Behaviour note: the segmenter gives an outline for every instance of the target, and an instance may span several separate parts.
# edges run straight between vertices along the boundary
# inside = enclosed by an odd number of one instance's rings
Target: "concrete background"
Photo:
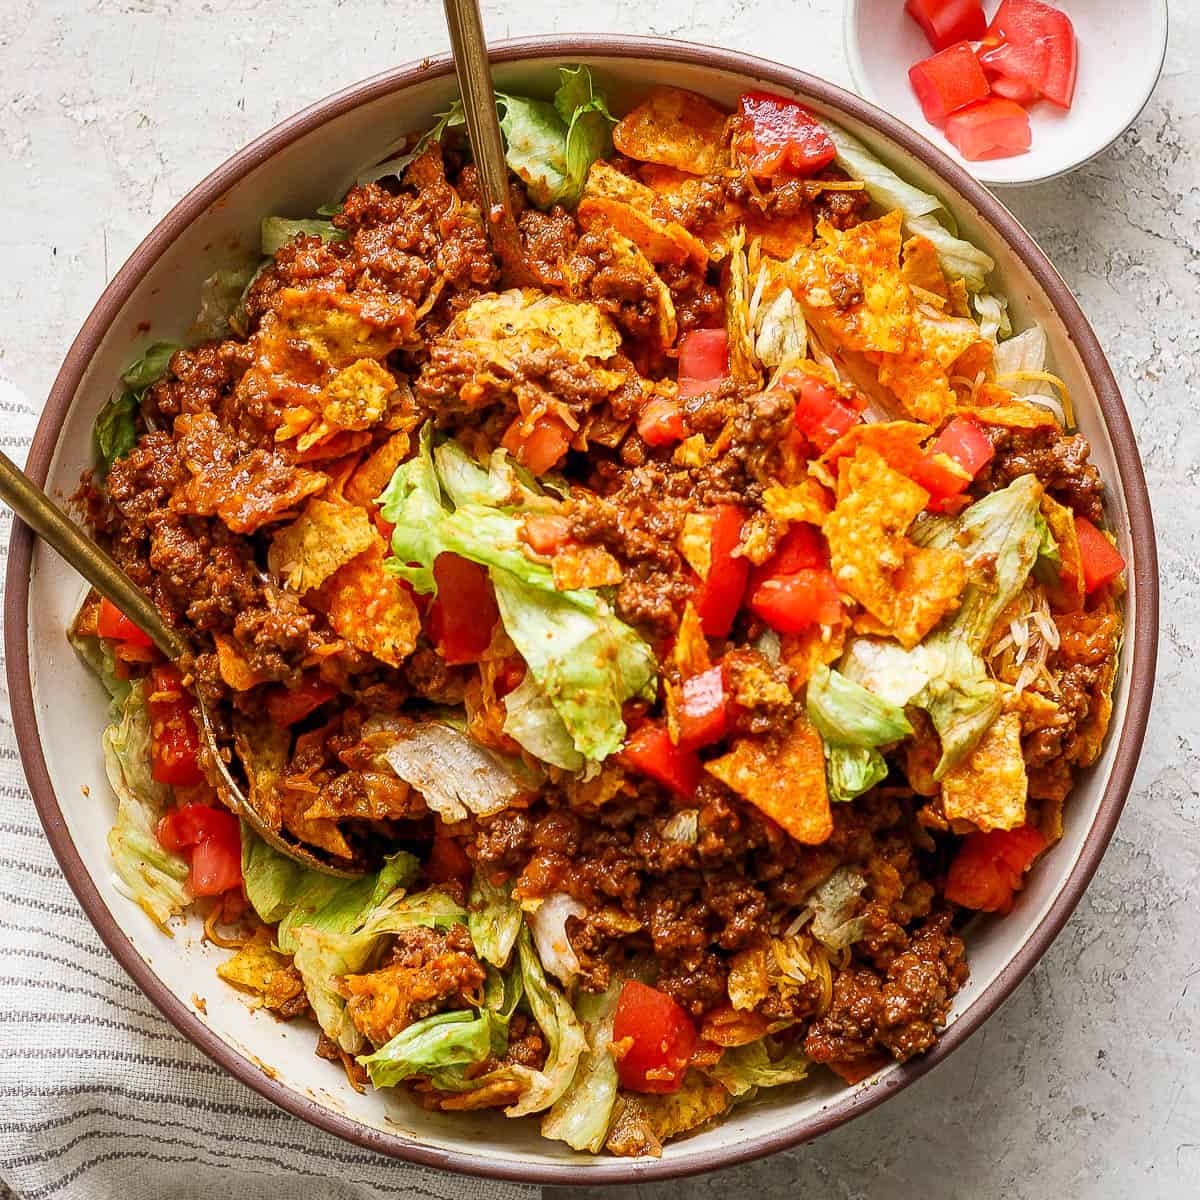
[[[1068,179],[1003,196],[1048,251],[1082,301],[1112,359],[1139,436],[1160,530],[1164,619],[1156,707],[1135,789],[1110,851],[1073,919],[1043,962],[1002,1010],[951,1060],[896,1101],[807,1148],[705,1179],[638,1189],[649,1200],[701,1195],[906,1198],[1195,1197],[1200,1169],[1200,801],[1200,662],[1200,404],[1193,380],[1200,349],[1197,285],[1200,272],[1200,91],[1193,63],[1200,54],[1200,5],[1177,0],[1165,75],[1149,107],[1114,148]],[[281,117],[352,81],[445,47],[439,3],[372,0],[0,0],[0,281],[4,303],[0,366],[31,398],[43,395],[70,340],[106,281],[156,220],[202,175]],[[637,31],[719,43],[784,60],[847,84],[838,0],[768,0],[650,5],[629,0],[583,0],[484,5],[490,37],[558,31]]]

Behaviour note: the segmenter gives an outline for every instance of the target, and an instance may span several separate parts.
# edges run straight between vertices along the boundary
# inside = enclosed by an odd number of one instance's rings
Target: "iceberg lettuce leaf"
[[[507,965],[522,925],[522,913],[519,903],[511,896],[511,886],[492,883],[482,871],[477,870],[473,876],[468,902],[467,923],[475,950],[480,959],[502,969]]]

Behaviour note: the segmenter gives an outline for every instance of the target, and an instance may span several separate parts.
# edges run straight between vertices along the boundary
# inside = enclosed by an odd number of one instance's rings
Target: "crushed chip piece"
[[[638,246],[627,237],[614,233],[609,242],[613,257],[613,267],[620,271],[623,280],[633,279],[641,283],[646,294],[654,297],[656,316],[656,330],[660,347],[666,349],[674,345],[678,332],[677,314],[670,289],[654,269],[650,261]]]
[[[1052,609],[1061,612],[1077,612],[1083,608],[1085,599],[1084,578],[1076,525],[1072,511],[1045,493],[1041,501],[1041,512],[1056,541],[1061,565],[1058,577],[1046,590]]]
[[[348,502],[365,507],[374,503],[389,483],[397,467],[408,458],[411,447],[409,433],[402,431],[394,434],[369,454],[357,468],[346,484],[343,495]]]
[[[447,330],[447,338],[502,343],[511,338],[523,340],[535,332],[545,333],[562,347],[580,357],[611,358],[621,347],[621,334],[612,321],[593,304],[569,300],[529,288],[482,296],[454,318]]]
[[[555,588],[561,591],[614,586],[620,583],[623,577],[623,571],[619,563],[609,551],[598,545],[582,545],[573,543],[564,547],[553,556],[551,564]]]
[[[903,244],[901,275],[909,287],[919,287],[946,300],[950,300],[950,293],[936,248],[928,238],[919,235],[910,238]]]
[[[234,986],[255,994],[257,1004],[286,1017],[299,1015],[308,1009],[302,978],[289,957],[274,949],[272,931],[261,926],[250,939],[231,958],[217,966],[216,971],[219,977]]]
[[[673,87],[660,87],[654,89],[645,100],[618,122],[612,133],[615,149],[632,159],[660,164],[697,175],[714,174],[727,165],[728,157],[724,144],[726,114],[705,98],[693,92]]]
[[[344,565],[367,549],[379,537],[363,508],[313,498],[296,520],[275,533],[268,554],[268,564],[271,570],[291,591],[302,594],[322,584]]]
[[[844,650],[849,621],[844,616],[842,621],[832,626],[812,625],[798,634],[781,634],[780,660],[792,671],[791,686],[795,693],[809,680],[816,666],[831,664],[839,658]]]
[[[678,629],[672,653],[673,659],[681,677],[685,679],[709,669],[711,662],[707,639],[703,631],[701,620],[693,603],[689,600],[686,604]]]
[[[819,527],[823,525],[833,506],[833,500],[828,489],[814,478],[806,477],[797,483],[789,485],[774,484],[766,488],[763,494],[763,503],[766,513],[776,521],[783,523],[808,523]]]
[[[1011,830],[1024,824],[1028,786],[1025,764],[1021,748],[1021,720],[1016,713],[1006,713],[996,719],[972,752],[945,775],[942,782],[942,809],[949,822],[964,821],[981,830]]]
[[[343,429],[358,430],[367,429],[381,420],[387,410],[390,396],[396,389],[395,377],[384,367],[372,359],[361,359],[342,370],[322,391],[323,417],[330,425]]]
[[[895,577],[896,595],[894,632],[897,639],[907,650],[913,648],[950,612],[956,609],[967,580],[967,571],[964,556],[952,548],[914,547],[907,551],[905,561]]]
[[[1014,397],[1006,403],[975,406],[963,409],[985,425],[1034,430],[1044,428],[1057,428],[1059,424],[1057,417],[1049,410],[1040,406]]]
[[[712,540],[715,514],[711,512],[691,512],[685,516],[682,530],[679,537],[679,550],[684,559],[702,580],[707,580],[711,565]]]
[[[743,1011],[753,1011],[770,993],[770,983],[768,967],[767,946],[763,941],[731,956],[727,981],[727,991],[733,1009]],[[758,1037],[763,1032],[759,1028]]]
[[[606,234],[616,233],[627,238],[640,248],[651,262],[680,265],[690,260],[701,268],[707,265],[708,252],[704,244],[674,219],[659,217],[654,210],[655,193],[643,184],[623,174],[602,160],[596,160],[590,169],[584,195],[576,211],[577,220],[586,231],[596,227]]]
[[[404,343],[415,327],[415,309],[410,301],[331,291],[320,288],[289,288],[279,290],[272,310],[264,317],[258,336],[264,350],[275,351],[281,341],[305,343],[310,354],[335,367],[347,366],[362,358],[381,359]]]
[[[934,432],[931,426],[921,423],[900,420],[857,424],[836,440],[821,457],[820,462],[836,470],[836,464],[843,458],[853,458],[861,447],[868,447],[876,451],[892,469],[911,477],[924,453],[923,444]]]
[[[750,291],[749,271],[745,249],[745,229],[740,227],[734,233],[729,249],[727,280],[724,299],[725,318],[728,340],[729,371],[734,380],[745,386],[759,387],[761,379],[749,317]]]
[[[832,831],[832,816],[827,792],[823,743],[815,727],[802,715],[782,739],[747,737],[738,739],[728,753],[705,764],[705,768],[728,787],[777,823],[798,842],[815,845],[825,841]]]
[[[905,565],[914,547],[904,534],[915,518],[926,506],[930,495],[906,477],[891,469],[877,451],[864,446],[847,465],[847,492],[824,523],[824,533],[829,544],[832,569],[838,586],[887,626],[894,629],[898,618],[896,573]]]
[[[218,660],[218,668],[221,678],[232,690],[240,692],[247,691],[265,681],[267,677],[252,668],[234,639],[228,635],[217,633],[214,638]]]
[[[352,645],[391,666],[398,667],[413,652],[420,629],[420,618],[411,596],[396,577],[384,571],[384,542],[376,534],[371,546],[338,570],[328,586],[330,624],[339,635]]]

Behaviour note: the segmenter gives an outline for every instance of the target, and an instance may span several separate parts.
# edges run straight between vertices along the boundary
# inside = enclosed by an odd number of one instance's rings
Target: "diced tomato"
[[[796,397],[795,425],[821,452],[829,449],[841,436],[861,421],[860,413],[843,399],[834,388],[805,371],[786,372],[781,381]]]
[[[378,531],[385,541],[390,544],[395,525],[384,517],[381,510],[377,508],[374,512],[373,517],[374,523]]]
[[[523,539],[536,554],[551,556],[559,550],[569,538],[572,526],[569,517],[554,514],[529,514],[523,519],[522,533]]]
[[[806,523],[798,523],[791,526],[780,541],[774,554],[764,563],[754,568],[751,575],[750,586],[752,592],[767,579],[793,574],[801,570],[826,567],[828,563],[828,558],[817,529]]]
[[[939,508],[942,501],[961,494],[994,455],[994,447],[983,427],[973,416],[954,418],[945,428],[925,454],[915,465],[912,476],[915,481],[931,494],[931,508]]]
[[[97,620],[97,632],[100,637],[115,640],[133,646],[148,649],[153,649],[152,639],[139,627],[106,598],[101,598]]]
[[[478,662],[490,643],[493,629],[499,616],[493,589],[485,568],[452,552],[443,552],[435,559],[433,571],[438,591],[429,613],[429,632],[441,656],[450,666]]]
[[[739,546],[744,517],[743,511],[735,505],[718,505],[715,512],[710,545],[710,565],[707,579],[697,581],[692,599],[706,637],[726,637],[742,604],[750,571],[748,559],[734,554]]]
[[[166,663],[155,668],[151,675],[152,696],[148,705],[152,740],[151,753],[152,777],[159,783],[187,786],[201,782],[204,777],[198,762],[199,734],[193,714],[193,705],[183,688],[179,669]]]
[[[530,425],[520,416],[511,424],[501,440],[501,446],[537,477],[557,466],[568,450],[571,434],[567,427],[558,417],[545,412]]]
[[[241,885],[241,863],[240,829],[238,819],[226,809],[203,804],[187,804],[166,814],[159,823],[157,834],[160,843],[172,852],[184,854],[190,858],[191,868],[190,880],[193,893],[198,896],[217,895]]]
[[[503,660],[495,672],[494,688],[497,698],[502,698],[517,688],[523,680],[527,672],[527,664],[520,656],[512,656]]]
[[[295,689],[278,688],[271,690],[266,699],[266,706],[269,717],[275,725],[285,727],[298,723],[338,694],[339,688],[322,680],[317,674],[308,674]]]
[[[945,122],[945,135],[968,161],[981,161],[1013,156],[1027,151],[1032,143],[1032,133],[1028,114],[1024,108],[1010,100],[994,96],[968,106],[950,115]]]
[[[1075,515],[1075,525],[1083,571],[1085,591],[1090,594],[1111,581],[1125,569],[1125,561],[1111,541],[1091,522],[1083,517]]]
[[[750,609],[772,628],[781,633],[798,633],[816,624],[829,625],[839,623],[843,614],[843,608],[835,580],[830,570],[811,568],[767,579],[751,592]]]
[[[638,433],[646,444],[655,447],[672,444],[681,440],[687,436],[687,428],[679,401],[672,397],[661,396],[654,398],[647,403],[638,418],[637,425]]]
[[[432,883],[444,883],[456,880],[466,882],[470,880],[472,873],[472,864],[459,841],[444,834],[439,834],[434,838],[424,870],[427,880]]]
[[[680,700],[677,706],[678,746],[686,750],[695,750],[718,741],[725,736],[728,727],[727,700],[722,668],[718,665],[684,680],[680,688]]]
[[[1021,105],[1026,108],[1040,99],[1039,93],[1032,85],[1020,80],[1015,80],[993,72],[989,73],[987,75],[991,91],[994,95],[1010,100]]]
[[[724,328],[714,329],[698,329],[684,335],[679,341],[678,371],[679,393],[681,398],[711,390],[728,375],[728,334]]]
[[[963,907],[989,912],[1006,912],[1011,908],[1014,894],[1023,884],[1024,874],[1046,845],[1043,835],[1033,826],[1023,826],[1010,831],[999,830],[972,833],[965,838],[949,869],[945,890],[946,899]]]
[[[978,40],[984,36],[987,24],[980,0],[907,0],[905,7],[908,12],[921,27],[934,50],[941,50],[957,42]]]
[[[628,980],[621,988],[613,1020],[613,1044],[618,1051],[617,1068],[622,1086],[629,1090],[644,1093],[671,1093],[679,1089],[697,1041],[696,1028],[681,1006],[664,992],[636,980]]]
[[[702,770],[701,763],[694,753],[677,746],[672,742],[664,723],[648,721],[631,734],[617,757],[623,766],[653,779],[683,799],[691,799],[700,781]]]
[[[795,101],[769,93],[751,92],[740,96],[739,113],[748,125],[749,167],[755,177],[770,178],[780,175],[810,177],[828,165],[836,157],[836,148],[829,134],[810,111]]]
[[[1030,85],[1040,96],[1065,109],[1071,106],[1077,79],[1078,57],[1076,38],[1071,20],[1066,13],[1039,0],[1003,0],[984,37],[979,59],[987,71]]]
[[[989,84],[977,57],[968,43],[964,40],[914,65],[909,71],[909,78],[927,120],[940,127],[950,113],[989,95]]]

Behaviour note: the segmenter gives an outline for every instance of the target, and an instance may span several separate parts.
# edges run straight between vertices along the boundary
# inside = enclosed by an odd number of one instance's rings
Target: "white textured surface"
[[[1193,63],[1200,52],[1200,11],[1188,0],[1176,0],[1166,74],[1138,123],[1112,150],[1071,178],[1004,197],[1044,245],[1092,318],[1115,367],[1139,436],[1159,523],[1164,590],[1158,695],[1146,750],[1131,800],[1109,853],[1074,918],[1032,977],[965,1049],[899,1099],[806,1149],[699,1181],[641,1189],[659,1199],[697,1195],[906,1198],[1191,1197],[1200,1176],[1200,724],[1196,717],[1200,680],[1200,405],[1193,381],[1200,345],[1196,298],[1200,275],[1200,92]],[[68,344],[105,282],[156,220],[202,175],[276,120],[347,83],[445,46],[437,1],[329,0],[0,0],[0,278],[6,303],[0,367],[34,398],[46,391]],[[771,0],[650,5],[626,0],[550,3],[484,4],[491,37],[574,30],[654,33],[730,45],[846,81],[837,0]]]

